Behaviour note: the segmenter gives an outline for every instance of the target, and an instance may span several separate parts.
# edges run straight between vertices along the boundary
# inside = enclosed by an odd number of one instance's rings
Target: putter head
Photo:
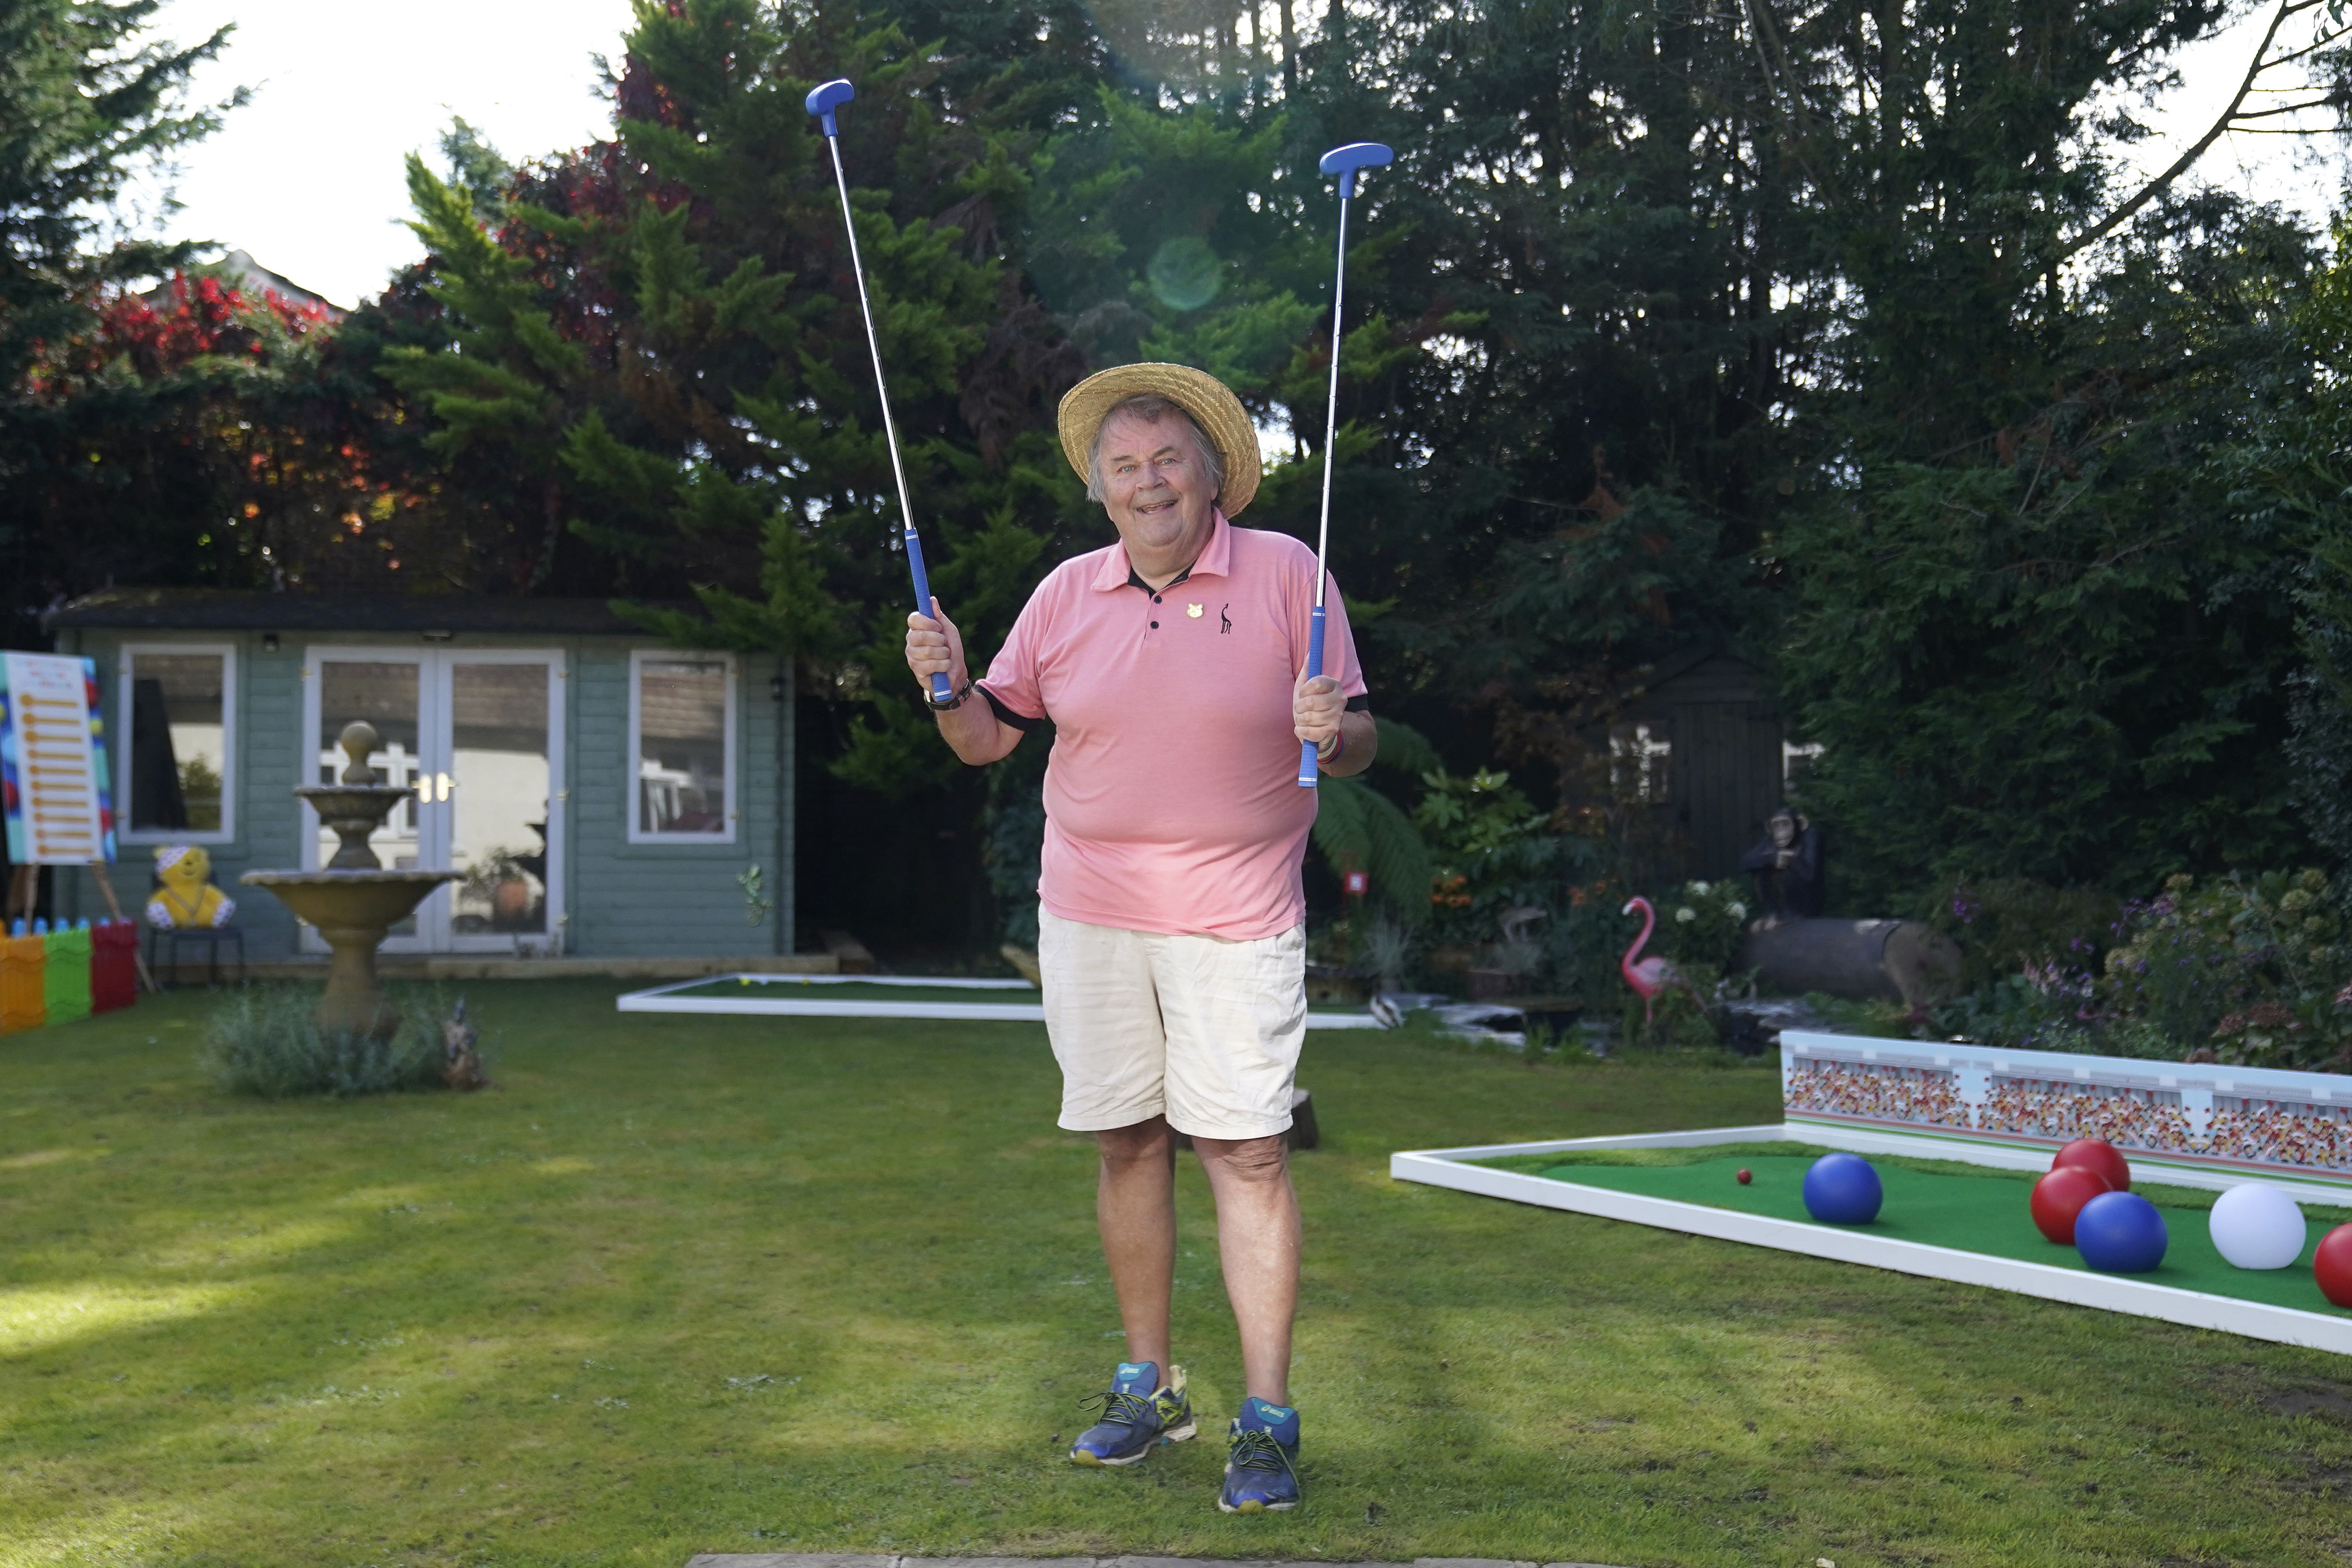
[[[820,85],[810,91],[803,101],[807,112],[820,118],[824,134],[830,139],[837,134],[835,110],[839,104],[852,100],[855,96],[854,85],[846,79],[837,79]]]
[[[1344,200],[1356,195],[1356,173],[1362,168],[1389,165],[1392,159],[1392,150],[1387,145],[1375,142],[1358,142],[1342,145],[1327,152],[1318,162],[1318,171],[1327,175],[1338,175],[1339,179],[1339,195]]]

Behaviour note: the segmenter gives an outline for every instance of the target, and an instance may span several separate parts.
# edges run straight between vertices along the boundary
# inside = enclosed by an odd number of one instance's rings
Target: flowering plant
[[[1679,964],[1705,963],[1724,973],[1736,968],[1746,933],[1748,910],[1743,887],[1735,880],[1693,880],[1665,897],[1659,905],[1660,925],[1657,941]]]
[[[2115,940],[2121,908],[2114,897],[2095,889],[2061,889],[2026,878],[1956,880],[1927,912],[1929,921],[1960,946],[1970,989],[1980,989],[2039,965],[2092,976],[2098,973],[2100,955]]]
[[[2126,905],[2097,988],[2102,1011],[2155,1025],[2174,1040],[2197,1042],[2211,1059],[2257,1066],[2308,1067],[2345,1060],[2352,1041],[2352,960],[2324,872],[2308,870],[2207,879],[2174,876],[2155,899]]]

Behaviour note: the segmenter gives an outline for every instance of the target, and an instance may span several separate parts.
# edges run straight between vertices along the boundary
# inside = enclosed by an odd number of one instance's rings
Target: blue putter
[[[1167,1386],[1160,1386],[1156,1363],[1122,1363],[1118,1366],[1108,1392],[1084,1402],[1100,1408],[1101,1419],[1079,1436],[1069,1453],[1073,1462],[1085,1467],[1120,1467],[1139,1462],[1159,1445],[1191,1439],[1198,1427],[1186,1394],[1183,1368],[1171,1364]]]
[[[839,148],[836,110],[841,104],[855,100],[855,88],[847,79],[838,79],[819,85],[804,97],[805,110],[819,121],[833,163],[855,281],[874,367],[877,395],[902,519],[901,545],[907,556],[917,614],[928,616],[935,613],[888,398],[881,353],[857,248],[853,210]],[[958,705],[944,672],[931,675],[929,700],[934,708],[946,709]]]
[[[836,136],[838,132],[834,111],[841,103],[854,100],[855,86],[846,79],[837,79],[819,85],[806,95],[803,105],[809,114],[820,119],[823,132],[828,139]]]
[[[1375,142],[1360,142],[1342,145],[1327,152],[1318,163],[1321,174],[1339,176],[1339,220],[1333,307],[1326,441],[1324,446],[1320,516],[1318,539],[1315,596],[1310,616],[1307,674],[1310,679],[1322,674],[1327,616],[1326,584],[1332,469],[1336,460],[1337,403],[1341,344],[1348,203],[1356,195],[1358,173],[1362,169],[1390,164],[1393,156],[1391,147]],[[1316,788],[1319,775],[1318,750],[1313,742],[1303,742],[1297,784],[1303,788]]]

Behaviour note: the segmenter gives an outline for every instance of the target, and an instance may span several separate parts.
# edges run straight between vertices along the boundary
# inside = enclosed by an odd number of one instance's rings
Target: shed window
[[[184,840],[224,843],[233,837],[233,774],[235,748],[234,650],[228,647],[131,646],[122,651],[118,718],[126,721],[128,742],[124,771],[125,837],[135,841]]]
[[[736,812],[735,672],[733,660],[726,656],[641,652],[632,655],[630,731],[635,785],[629,837],[632,842],[732,842]]]
[[[1621,721],[1612,726],[1610,736],[1612,791],[1620,801],[1655,805],[1669,804],[1672,753],[1672,725],[1662,721]]]

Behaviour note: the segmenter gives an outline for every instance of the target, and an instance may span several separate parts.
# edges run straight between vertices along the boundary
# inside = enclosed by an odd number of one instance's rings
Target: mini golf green
[[[2048,1242],[2030,1221],[2027,1205],[2034,1173],[1924,1171],[1874,1159],[1886,1195],[1878,1217],[1867,1226],[1827,1227],[2088,1272],[2075,1249]],[[1750,1152],[1672,1164],[1601,1163],[1595,1158],[1548,1165],[1535,1173],[1544,1178],[1810,1224],[1800,1193],[1811,1159]],[[2221,1258],[2210,1239],[2206,1212],[2212,1194],[2141,1188],[2162,1213],[2169,1237],[2164,1263],[2150,1273],[2123,1277],[2162,1286],[2348,1318],[2321,1295],[2310,1271],[2311,1248],[2337,1220],[2305,1217],[2309,1239],[2297,1263],[2272,1272],[2239,1269]],[[1735,1174],[1741,1167],[1752,1171],[1752,1184],[1740,1185]]]

